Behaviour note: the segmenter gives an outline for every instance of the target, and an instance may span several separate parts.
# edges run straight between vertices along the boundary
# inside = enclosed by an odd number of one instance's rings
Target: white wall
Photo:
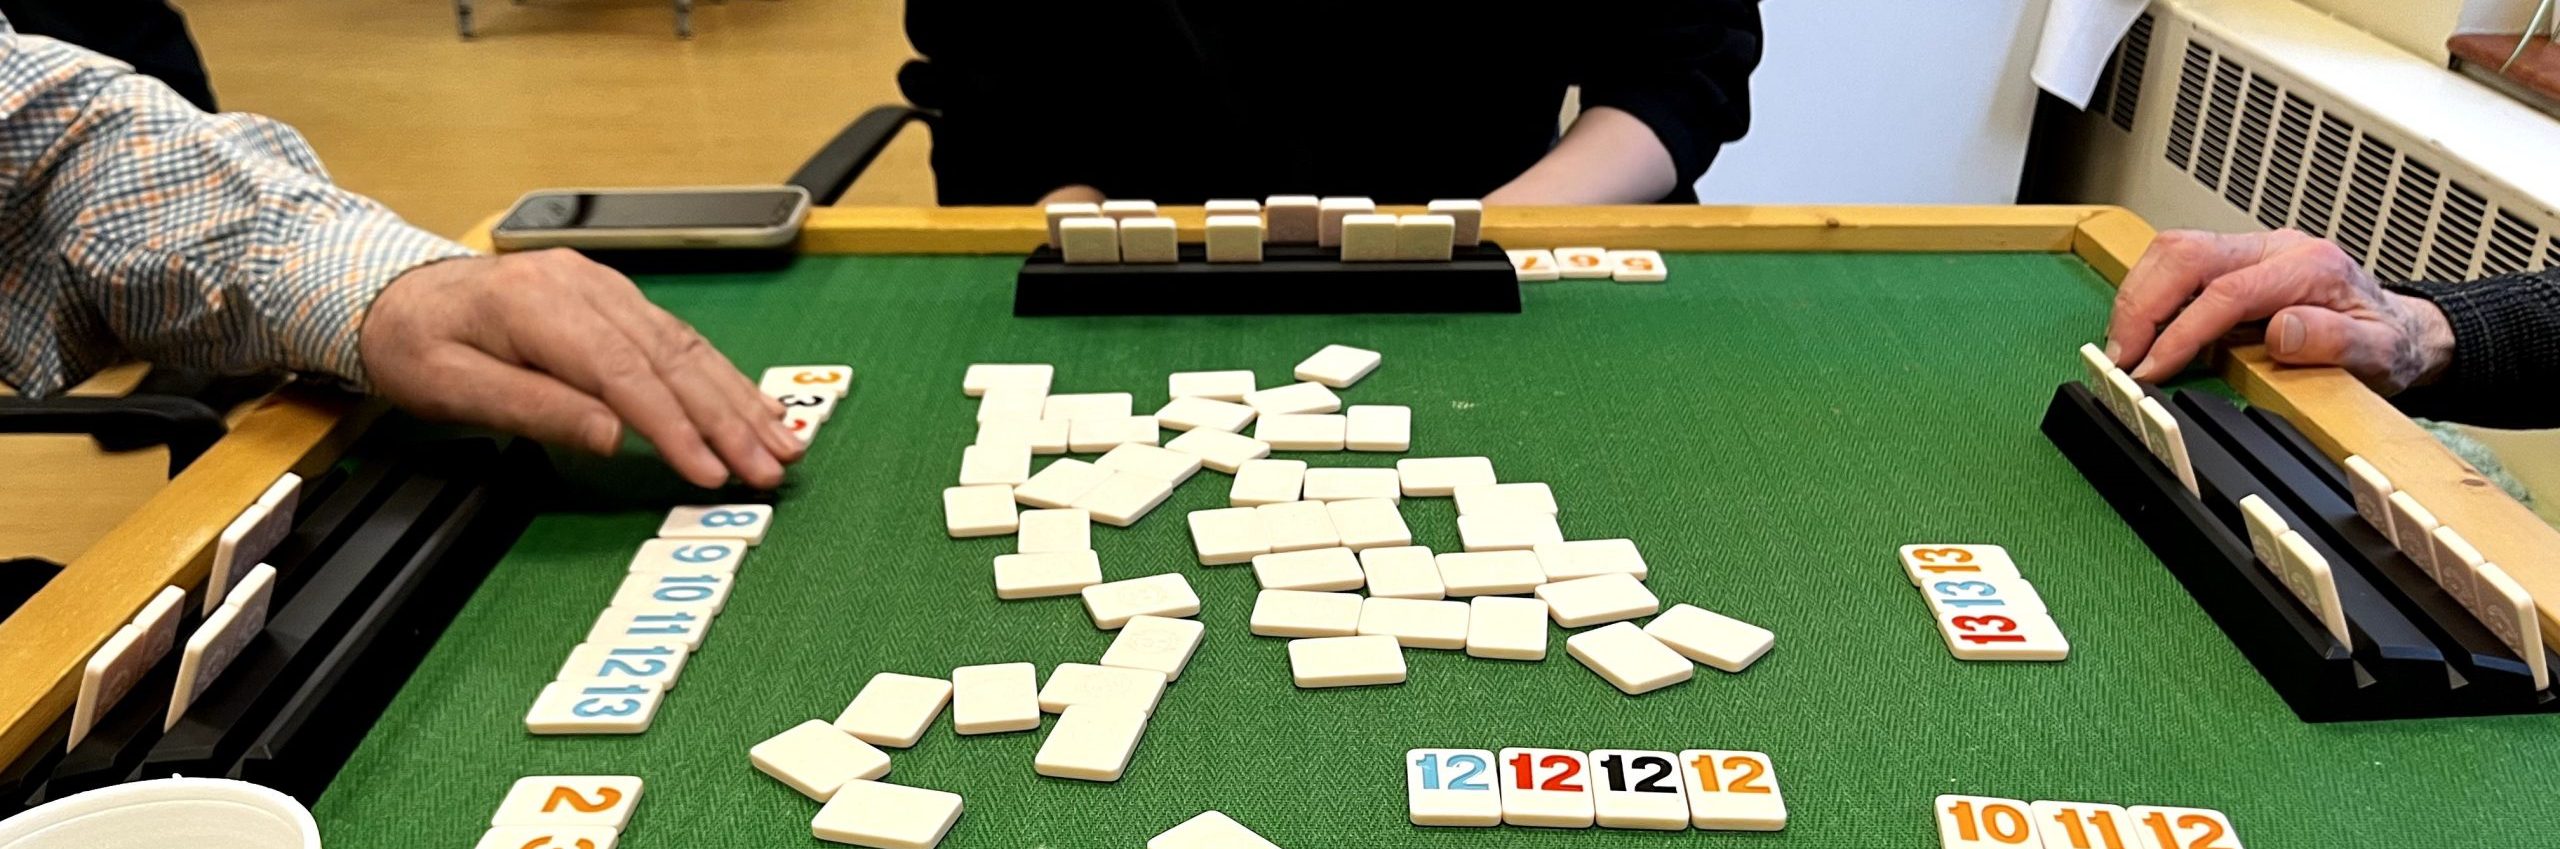
[[[2458,19],[2464,15],[2465,0],[2302,0],[2303,5],[2326,13],[2434,63],[2443,64],[2450,59],[2444,42],[2455,32]]]
[[[1765,58],[1752,83],[1754,122],[1747,137],[1724,150],[1697,188],[1706,203],[2013,203],[2036,96],[2029,74],[2046,0],[1964,0],[1960,2],[1913,2],[1909,0],[1771,0],[1762,4],[1767,36]]]

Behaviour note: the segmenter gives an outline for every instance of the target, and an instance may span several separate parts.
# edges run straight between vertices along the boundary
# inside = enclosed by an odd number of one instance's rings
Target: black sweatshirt
[[[1581,107],[1614,106],[1641,119],[1672,153],[1683,200],[1722,144],[1741,137],[1748,123],[1747,80],[1762,50],[1757,0],[1592,0],[1563,4],[1486,0],[1081,0],[1029,3],[910,0],[905,18],[908,36],[923,58],[901,70],[901,88],[915,105],[943,112],[933,137],[933,162],[942,204],[1021,204],[1067,184],[1089,184],[1112,196],[1178,203],[1284,194],[1369,196],[1385,204],[1480,197],[1520,174],[1551,148],[1566,86],[1581,84]]]
[[[2560,269],[2548,269],[2466,283],[2417,282],[2389,286],[2394,291],[2434,302],[2445,315],[2456,338],[2452,361],[2434,383],[2403,392],[2391,400],[2407,414],[2501,428],[2560,428]]]

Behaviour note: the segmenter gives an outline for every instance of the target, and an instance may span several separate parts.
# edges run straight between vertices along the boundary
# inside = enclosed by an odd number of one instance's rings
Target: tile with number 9
[[[727,538],[663,539],[645,541],[630,563],[628,572],[701,572],[734,573],[740,565],[748,545],[744,539]]]

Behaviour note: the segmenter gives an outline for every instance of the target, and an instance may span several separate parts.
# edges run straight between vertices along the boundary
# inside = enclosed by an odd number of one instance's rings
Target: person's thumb
[[[2392,367],[2397,341],[2395,332],[2382,322],[2364,321],[2323,307],[2299,305],[2282,309],[2273,316],[2268,327],[2266,345],[2272,359],[2290,365],[2342,367],[2367,384],[2387,390],[2397,390]]]

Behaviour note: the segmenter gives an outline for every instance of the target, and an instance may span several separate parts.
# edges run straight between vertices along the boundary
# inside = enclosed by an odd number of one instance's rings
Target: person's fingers
[[[648,302],[624,278],[600,266],[589,266],[581,297],[648,358],[649,367],[681,405],[694,426],[737,478],[755,487],[769,489],[781,485],[784,458],[797,459],[797,442],[780,433],[776,421],[762,417],[764,399],[698,332]]]
[[[2286,306],[2320,302],[2313,299],[2318,282],[2318,269],[2303,263],[2267,262],[2247,266],[2215,278],[2160,331],[2146,355],[2130,373],[2135,380],[2156,381],[2179,372],[2211,343],[2247,322],[2264,320]]]
[[[509,314],[511,346],[527,363],[602,401],[660,450],[662,457],[686,480],[698,486],[717,487],[727,481],[729,469],[694,424],[687,411],[652,366],[649,358],[603,317],[576,297],[558,298],[541,309],[516,311]]]
[[[2151,355],[2161,329],[2213,281],[2256,262],[2268,253],[2271,241],[2284,233],[2221,234],[2173,230],[2159,234],[2119,285],[2106,332],[2108,356],[2121,367],[2132,367]]]
[[[400,405],[424,417],[488,427],[601,455],[612,455],[620,442],[621,422],[605,403],[547,375],[506,363],[467,346],[453,345],[439,348],[427,373],[433,375],[431,385],[404,388]]]
[[[2298,305],[2280,309],[2269,323],[2266,346],[2272,359],[2288,365],[2325,365],[2342,367],[2367,384],[2393,391],[2399,389],[2394,365],[2399,341],[2395,332],[2380,322],[2362,321],[2324,307]]]

